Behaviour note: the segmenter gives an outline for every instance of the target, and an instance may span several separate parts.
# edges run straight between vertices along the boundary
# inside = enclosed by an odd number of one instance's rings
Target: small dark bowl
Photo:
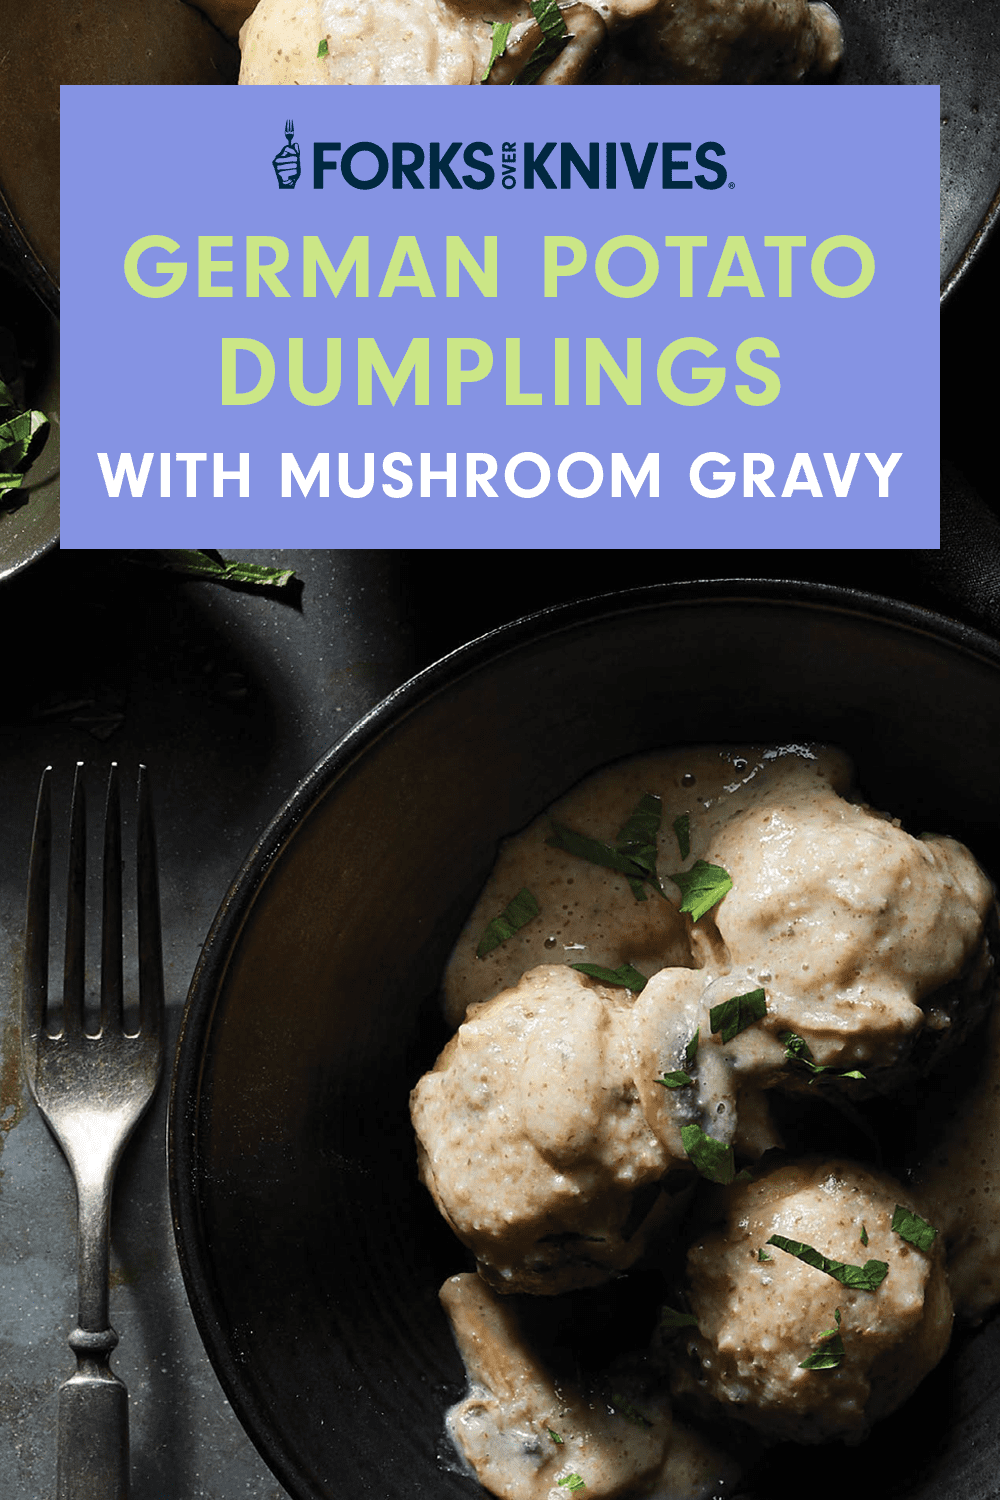
[[[919,828],[945,829],[970,843],[988,868],[1000,869],[1000,650],[994,641],[941,617],[865,595],[811,585],[740,581],[684,584],[630,592],[541,613],[478,640],[425,671],[378,706],[309,775],[262,837],[222,906],[193,981],[179,1044],[171,1105],[170,1166],[177,1244],[193,1309],[222,1385],[263,1456],[296,1500],[346,1500],[394,1495],[460,1500],[482,1492],[447,1459],[442,1412],[461,1390],[462,1372],[437,1300],[439,1283],[467,1261],[417,1182],[406,1094],[441,1042],[433,996],[443,964],[502,836],[518,828],[579,777],[613,758],[658,746],[701,741],[828,739],[854,753],[866,793]],[[746,1485],[755,1500],[797,1485],[815,1500],[970,1500],[996,1494],[1000,1385],[996,1324],[959,1341],[901,1418],[884,1424],[860,1449],[777,1453]]]

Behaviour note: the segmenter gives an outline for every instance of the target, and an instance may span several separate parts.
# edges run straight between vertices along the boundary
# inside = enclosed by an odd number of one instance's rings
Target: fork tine
[[[120,1031],[122,1027],[123,1004],[122,893],[122,873],[121,816],[118,765],[112,762],[109,773],[105,818],[103,861],[103,888],[101,944],[100,1023],[102,1033],[110,1029]]]
[[[44,1024],[48,975],[51,840],[51,766],[44,769],[40,780],[30,854],[25,931],[25,951],[23,985],[23,1036],[26,1041],[39,1035]]]
[[[140,764],[138,772],[137,884],[138,945],[139,949],[139,1032],[146,1035],[159,1035],[164,1001],[157,856],[148,769]]]
[[[83,1030],[85,940],[86,828],[85,798],[82,773],[82,763],[78,762],[75,769],[72,794],[70,841],[67,882],[66,934],[63,997],[63,1033],[68,1038],[77,1037]]]

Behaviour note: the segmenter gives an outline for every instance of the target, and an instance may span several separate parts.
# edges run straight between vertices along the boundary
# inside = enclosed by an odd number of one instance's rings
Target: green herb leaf
[[[647,1428],[653,1425],[652,1421],[640,1411],[620,1393],[612,1392],[611,1402],[616,1414],[620,1415],[634,1425]]]
[[[832,1076],[863,1080],[866,1076],[858,1070],[841,1071],[835,1070],[826,1065],[820,1065],[815,1062],[812,1052],[804,1038],[790,1030],[779,1034],[779,1040],[784,1044],[786,1060],[799,1063],[816,1077],[827,1072]]]
[[[860,1235],[860,1241],[862,1245],[866,1247],[869,1243],[869,1236],[865,1224],[862,1223]]]
[[[494,65],[506,50],[507,43],[513,22],[493,22],[491,33],[491,51],[486,69],[481,78],[481,83],[486,83]]]
[[[500,914],[488,923],[479,941],[476,951],[477,958],[482,958],[506,941],[531,920],[539,915],[540,907],[534,895],[526,888],[522,888],[511,900]]]
[[[759,1248],[757,1258],[759,1262],[771,1262],[773,1258],[764,1248]]]
[[[7,492],[21,487],[27,472],[41,452],[49,434],[49,420],[42,411],[18,411],[12,407],[13,396],[5,384],[2,410],[14,413],[0,423],[0,497]]]
[[[662,813],[662,805],[660,797],[654,794],[643,794],[635,808],[619,831],[616,840],[616,846],[620,852],[631,855],[648,874],[655,876],[656,869],[657,843]]]
[[[699,1046],[700,1031],[700,1027],[698,1027],[686,1046],[684,1060],[686,1068],[690,1069],[694,1066]]]
[[[690,1085],[694,1082],[693,1078],[681,1069],[666,1073],[654,1081],[667,1088],[673,1089]]]
[[[698,1328],[698,1322],[695,1315],[664,1305],[661,1309],[658,1327],[658,1332],[662,1335],[671,1336],[688,1327]]]
[[[683,898],[679,911],[690,913],[693,921],[697,921],[720,901],[732,887],[731,876],[723,869],[699,859],[688,871],[674,873],[668,877],[680,888]]]
[[[675,818],[672,825],[676,836],[681,860],[686,860],[690,852],[690,822],[688,814],[682,814]]]
[[[835,1327],[819,1335],[818,1343],[822,1346],[799,1364],[799,1368],[813,1370],[836,1368],[840,1364],[845,1352],[840,1330],[841,1320],[841,1312],[839,1308],[835,1311]]]
[[[645,872],[632,857],[600,841],[579,833],[554,820],[552,821],[553,836],[546,840],[548,846],[560,849],[602,867],[641,879],[645,878]]]
[[[571,1491],[575,1491],[586,1487],[585,1482],[579,1474],[574,1472],[557,1480],[557,1485],[566,1487]]]
[[[562,1445],[564,1441],[560,1434],[550,1428],[548,1429],[548,1434],[551,1440],[558,1445]]]
[[[328,39],[324,37],[319,41],[317,52],[317,59],[328,55],[329,51],[329,44]]]
[[[563,48],[569,32],[556,0],[530,0],[530,8],[543,33],[542,39],[534,49],[525,68],[514,81],[518,84],[533,84]]]
[[[696,1123],[682,1126],[681,1133],[682,1144],[689,1158],[700,1174],[710,1181],[723,1185],[731,1185],[736,1174],[733,1148],[709,1136]]]
[[[920,1216],[913,1211],[896,1204],[890,1228],[906,1241],[926,1253],[930,1252],[938,1231]]]
[[[828,1257],[805,1243],[791,1240],[781,1235],[771,1235],[766,1243],[774,1245],[819,1270],[823,1271],[848,1288],[875,1291],[886,1277],[889,1268],[886,1262],[870,1259],[862,1266],[841,1263]]]
[[[720,1034],[723,1043],[728,1043],[738,1034],[765,1016],[767,1011],[765,992],[762,987],[734,997],[710,1008],[710,1026],[712,1034]]]
[[[131,560],[190,577],[206,579],[229,585],[276,588],[286,587],[295,577],[294,570],[272,568],[247,562],[219,560],[204,550],[170,550],[158,552],[128,554]]]
[[[636,994],[640,993],[647,982],[646,977],[630,964],[626,963],[613,970],[599,965],[584,963],[575,963],[570,967],[610,986],[624,987]]]

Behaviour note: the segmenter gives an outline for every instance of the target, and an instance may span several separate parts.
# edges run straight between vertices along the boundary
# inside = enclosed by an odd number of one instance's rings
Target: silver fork
[[[124,1145],[153,1097],[161,1070],[163,990],[156,853],[146,768],[138,768],[137,901],[139,964],[139,1020],[136,1034],[124,1030],[123,1010],[121,814],[118,767],[111,765],[105,814],[101,940],[100,1027],[96,1035],[85,1030],[84,969],[86,826],[82,765],[76,765],[70,823],[62,1025],[55,1035],[47,1027],[51,835],[51,766],[42,774],[31,849],[27,901],[22,1023],[22,1059],[30,1090],[72,1169],[78,1204],[78,1326],[67,1339],[77,1359],[77,1370],[59,1389],[56,1500],[128,1500],[128,1391],[109,1366],[109,1355],[119,1340],[109,1321],[109,1237],[112,1182]]]

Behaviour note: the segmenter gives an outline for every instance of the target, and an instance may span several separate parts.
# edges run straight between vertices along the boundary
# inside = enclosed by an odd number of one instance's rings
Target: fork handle
[[[128,1395],[126,1387],[108,1367],[108,1357],[118,1338],[110,1328],[103,1335],[77,1330],[69,1338],[81,1366],[60,1388],[58,1404],[56,1500],[128,1500],[129,1479]]]

